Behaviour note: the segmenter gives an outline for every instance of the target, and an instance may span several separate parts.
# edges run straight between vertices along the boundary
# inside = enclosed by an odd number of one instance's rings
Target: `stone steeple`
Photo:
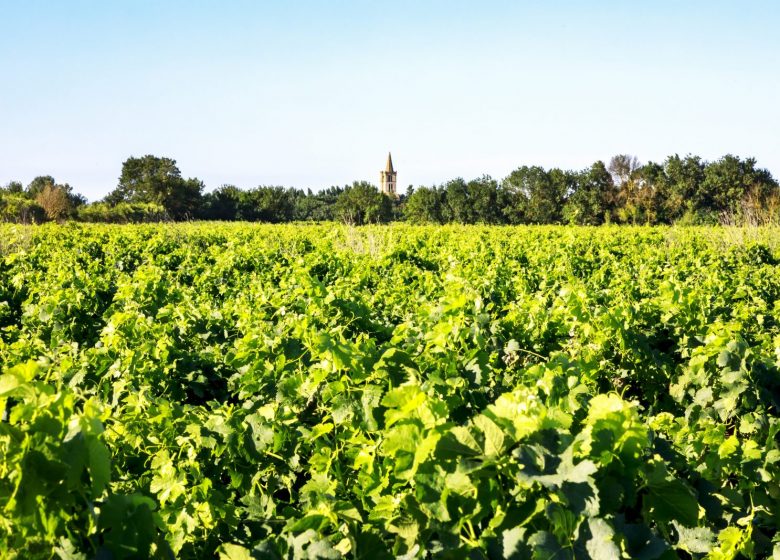
[[[385,170],[380,172],[380,188],[382,193],[392,197],[397,197],[396,184],[397,186],[396,178],[397,174],[394,169],[391,155],[389,152]]]

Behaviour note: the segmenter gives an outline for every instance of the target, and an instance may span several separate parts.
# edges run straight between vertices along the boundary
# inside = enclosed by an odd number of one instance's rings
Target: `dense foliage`
[[[574,171],[524,166],[515,170],[500,183],[487,177],[467,182],[457,179],[435,187],[422,187],[414,191],[405,202],[405,218],[414,223],[453,223],[551,224],[562,223],[593,225],[608,223],[649,224],[738,224],[761,225],[780,223],[780,190],[777,182],[767,170],[758,168],[753,158],[742,159],[729,154],[714,162],[706,162],[695,156],[670,156],[661,164],[650,162],[642,166],[630,155],[617,155],[607,165],[600,161],[581,171]]]
[[[119,226],[66,224],[36,227],[0,225],[0,555],[15,558],[359,558],[765,558],[780,554],[780,254],[777,230],[625,228],[389,227],[198,225]]]
[[[432,187],[409,188],[398,198],[383,197],[376,187],[363,180],[344,187],[333,187],[317,192],[278,186],[260,186],[245,190],[229,184],[204,193],[205,185],[196,178],[184,179],[174,160],[150,155],[125,160],[117,187],[100,202],[88,204],[67,185],[57,185],[50,176],[36,178],[26,189],[16,181],[0,189],[0,222],[37,223],[47,219],[61,221],[71,218],[87,222],[127,223],[194,220],[253,221],[276,223],[299,221],[340,221],[350,226],[404,220],[415,224],[436,223],[480,224],[564,224],[595,225],[607,223],[646,224],[675,224],[780,225],[780,187],[768,170],[757,167],[755,159],[729,155],[710,163],[696,156],[670,156],[661,164],[650,162],[642,166],[635,157],[623,154],[613,157],[607,165],[600,161],[580,171],[521,166],[500,182],[486,175],[469,181],[459,178]]]

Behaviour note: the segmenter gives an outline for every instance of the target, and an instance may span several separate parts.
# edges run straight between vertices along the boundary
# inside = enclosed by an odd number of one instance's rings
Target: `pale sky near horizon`
[[[753,158],[780,178],[780,1],[481,1],[299,1],[0,0],[0,184],[49,174],[95,201],[114,188],[126,157],[150,154],[175,158],[184,176],[203,179],[209,190],[226,183],[246,188],[264,184],[317,189],[362,179],[375,182],[391,150],[401,192],[409,185],[434,184],[459,176],[469,179],[486,173],[500,179],[522,164],[579,169],[618,153],[636,154],[642,162],[691,153],[713,160],[727,153]]]

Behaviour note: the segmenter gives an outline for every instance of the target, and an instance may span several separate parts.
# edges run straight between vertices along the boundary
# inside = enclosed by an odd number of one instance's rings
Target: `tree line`
[[[768,170],[757,167],[755,159],[727,155],[711,163],[693,155],[668,157],[661,163],[641,163],[633,156],[624,154],[613,157],[607,164],[599,160],[586,169],[576,171],[523,165],[499,181],[487,175],[468,181],[458,177],[436,186],[411,187],[397,199],[389,198],[368,182],[358,181],[344,187],[334,186],[318,192],[278,186],[260,186],[246,190],[228,184],[206,193],[204,183],[196,178],[184,178],[173,159],[150,155],[126,159],[117,185],[103,200],[89,203],[69,185],[57,183],[52,176],[39,176],[25,187],[17,181],[0,188],[0,220],[27,223],[69,220],[117,223],[195,220],[257,221],[275,223],[297,221],[339,221],[356,225],[404,220],[414,223],[563,224],[597,225],[607,223],[650,224],[712,224],[716,223],[751,224],[780,223],[780,187]]]

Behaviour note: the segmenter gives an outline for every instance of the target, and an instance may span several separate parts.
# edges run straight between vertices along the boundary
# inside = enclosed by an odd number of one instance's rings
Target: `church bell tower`
[[[389,152],[385,170],[380,172],[380,188],[382,193],[393,198],[397,198],[396,184],[396,178],[397,174],[393,167],[392,158]]]

